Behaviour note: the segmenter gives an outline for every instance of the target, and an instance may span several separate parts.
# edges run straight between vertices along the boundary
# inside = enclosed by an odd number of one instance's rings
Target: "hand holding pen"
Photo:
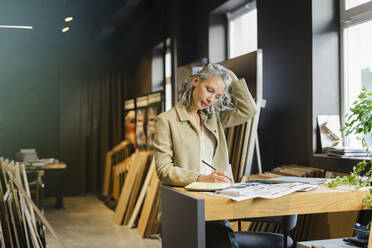
[[[207,175],[200,175],[199,178],[199,182],[223,182],[225,183],[232,182],[232,180],[230,176],[226,173],[218,170],[208,163],[203,160],[201,161],[209,167],[214,170],[213,171],[211,174]]]

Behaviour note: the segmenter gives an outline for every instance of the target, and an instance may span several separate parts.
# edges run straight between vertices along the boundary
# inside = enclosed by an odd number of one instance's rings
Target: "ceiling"
[[[30,39],[36,43],[49,43],[53,40],[57,42],[68,37],[76,42],[77,39],[84,43],[88,40],[102,41],[106,39],[119,28],[127,25],[129,16],[133,13],[134,9],[139,6],[142,0],[44,0],[2,0],[0,4],[0,25],[28,25],[33,26],[33,30],[8,30],[0,29],[0,43],[5,41],[12,42],[30,42]],[[73,16],[74,20],[69,23],[64,23],[64,17]],[[70,31],[62,34],[61,29],[66,26],[70,26]]]

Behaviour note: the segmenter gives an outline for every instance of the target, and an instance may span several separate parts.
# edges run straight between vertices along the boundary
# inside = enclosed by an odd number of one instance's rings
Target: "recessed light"
[[[9,25],[0,25],[0,28],[16,29],[33,29],[33,27],[31,26],[25,26]]]
[[[73,19],[73,17],[67,17],[63,20],[65,20],[65,22],[71,22]]]
[[[70,28],[68,27],[64,27],[62,30],[63,33],[69,31]]]

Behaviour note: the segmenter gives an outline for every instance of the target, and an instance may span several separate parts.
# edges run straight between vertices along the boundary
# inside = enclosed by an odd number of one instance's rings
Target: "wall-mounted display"
[[[124,101],[124,138],[129,141],[133,143],[134,147],[136,147],[136,136],[135,129],[136,127],[135,122],[136,118],[135,113],[135,100],[133,97],[132,99],[128,99]]]
[[[151,150],[152,148],[153,150],[153,140],[155,128],[154,130],[155,121],[155,117],[162,111],[162,93],[163,92],[159,91],[158,92],[152,93],[148,95],[147,119],[147,149]]]
[[[147,143],[146,134],[146,112],[148,104],[148,97],[147,95],[145,96],[141,96],[136,98],[136,132],[136,149],[139,150],[146,150]]]

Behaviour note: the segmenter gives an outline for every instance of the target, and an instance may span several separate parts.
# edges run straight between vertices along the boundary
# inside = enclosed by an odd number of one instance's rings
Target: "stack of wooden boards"
[[[229,160],[232,168],[232,172],[235,182],[240,182],[245,174],[251,174],[252,167],[253,161],[253,155],[256,154],[257,158],[258,169],[259,173],[262,173],[262,169],[257,131],[260,115],[261,108],[265,105],[266,101],[261,99],[256,102],[257,111],[256,115],[251,119],[244,123],[243,124],[231,127],[225,129],[226,138],[229,155]]]
[[[232,171],[235,182],[240,181],[244,174],[248,151],[248,146],[250,145],[254,146],[255,145],[250,143],[252,130],[251,129],[252,120],[249,121],[240,125],[232,127],[226,129],[227,144],[229,153],[229,160],[232,167]]]
[[[134,148],[132,143],[126,140],[125,140],[106,153],[105,166],[103,184],[102,191],[102,195],[103,199],[107,206],[113,209],[116,206],[119,196],[120,189],[123,183],[124,178],[127,171],[126,167],[124,163],[127,158],[134,152]]]
[[[298,215],[297,225],[290,235],[296,242],[300,241],[338,238],[352,236],[353,232],[353,223],[355,223],[359,212],[346,212],[344,213],[330,213],[322,214]],[[297,165],[286,165],[274,168],[271,172],[267,172],[262,174],[248,176],[249,179],[264,178],[270,178],[282,176],[314,177],[324,178],[327,172],[325,170],[321,169]],[[261,232],[282,232],[281,227],[277,224],[253,222],[242,222],[241,230],[245,230]],[[235,222],[233,226],[236,231],[238,228]],[[345,225],[346,222],[350,225]]]
[[[24,164],[11,162],[0,157],[0,164],[1,168],[0,175],[1,180],[0,185],[0,224],[1,228],[0,237],[1,247],[34,248],[46,247],[43,226],[43,224],[49,229],[54,237],[55,237],[62,247],[66,247],[61,239],[56,233],[31,199],[29,187]]]
[[[123,224],[132,227],[136,226],[140,237],[148,238],[153,234],[158,234],[160,226],[160,213],[159,209],[160,197],[160,182],[156,174],[155,165],[152,152],[142,151],[133,154],[123,161],[121,164],[114,167],[114,173],[119,173],[116,171],[125,171],[125,173],[121,173],[123,184],[120,190],[114,216],[114,222],[120,225]]]

